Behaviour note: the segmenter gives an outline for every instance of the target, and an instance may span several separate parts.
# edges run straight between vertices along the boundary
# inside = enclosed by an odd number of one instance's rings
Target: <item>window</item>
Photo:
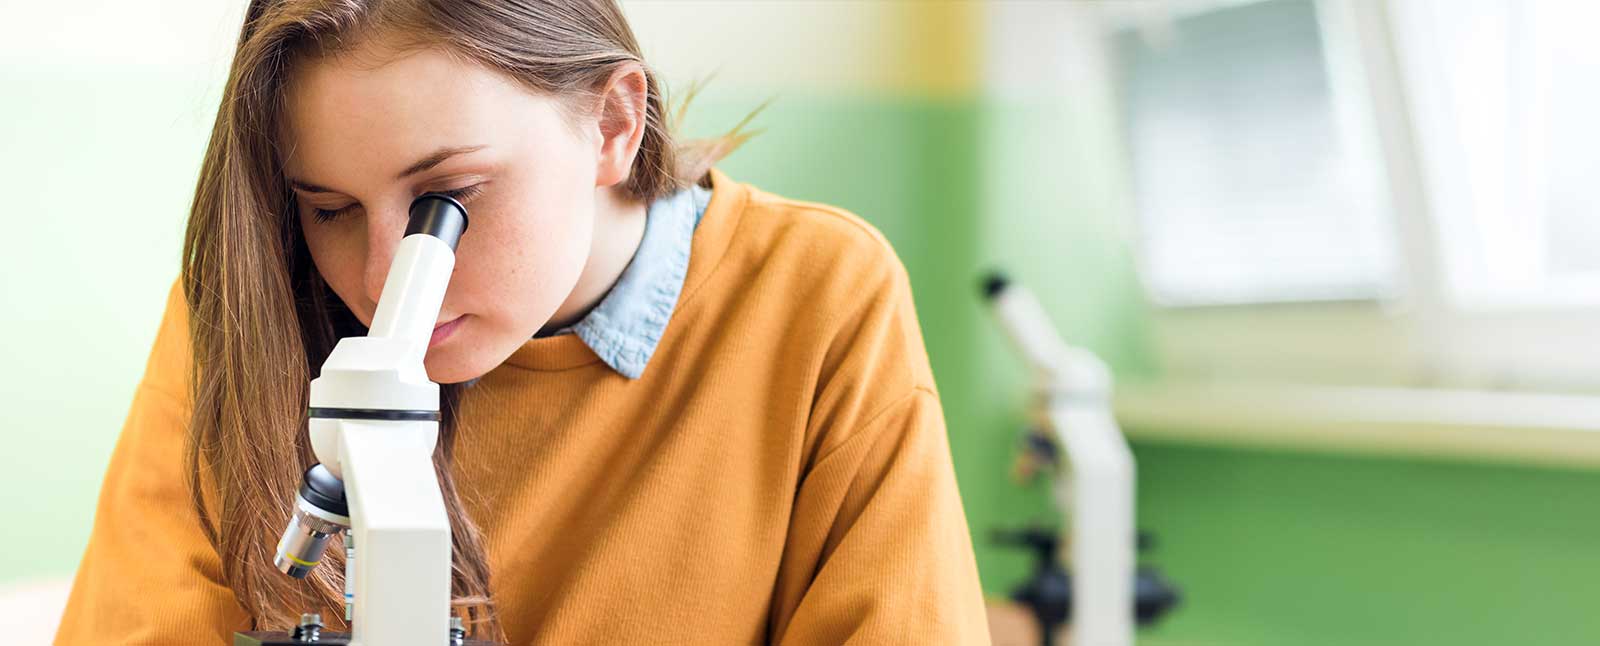
[[[1600,390],[1600,204],[1587,191],[1600,183],[1600,120],[1600,40],[1591,33],[1600,20],[1600,3],[1505,0],[1208,0],[1108,5],[1102,27],[1118,84],[1143,280],[1157,307],[1152,328],[1167,374],[1177,377],[1576,391]]]
[[[1367,104],[1347,52],[1329,44],[1347,40],[1336,22],[1319,20],[1317,5],[1310,0],[1240,3],[1115,29],[1112,40],[1140,237],[1143,280],[1157,302],[1170,305],[1202,305],[1315,300],[1369,299],[1387,295],[1393,286],[1392,235]]]

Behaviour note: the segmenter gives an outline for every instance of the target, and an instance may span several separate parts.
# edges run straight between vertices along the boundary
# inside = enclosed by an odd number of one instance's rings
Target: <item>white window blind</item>
[[[1132,26],[1114,32],[1112,39],[1139,231],[1141,275],[1155,302],[1168,305],[1200,305],[1377,298],[1388,293],[1394,282],[1394,243],[1381,168],[1356,62],[1336,21],[1319,20],[1318,6],[1310,0],[1275,0],[1241,4],[1229,2],[1210,10],[1163,18],[1156,28]]]

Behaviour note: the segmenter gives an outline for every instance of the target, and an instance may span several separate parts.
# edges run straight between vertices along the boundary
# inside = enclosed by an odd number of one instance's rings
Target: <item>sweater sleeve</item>
[[[186,309],[180,285],[174,284],[146,367],[103,480],[89,542],[80,564],[55,641],[60,645],[230,643],[232,631],[248,629],[248,618],[222,579],[220,559],[204,535],[188,491],[184,458],[189,405],[186,385],[190,360]]]
[[[941,408],[935,392],[918,387],[873,416],[846,441],[820,458],[806,475],[796,499],[787,568],[804,563],[807,571],[782,573],[792,585],[780,586],[772,643],[781,644],[989,644],[988,629],[973,551],[952,465]]]

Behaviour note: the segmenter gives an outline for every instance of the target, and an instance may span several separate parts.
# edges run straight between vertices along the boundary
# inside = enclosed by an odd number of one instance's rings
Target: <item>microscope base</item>
[[[304,641],[296,639],[287,631],[253,631],[234,634],[232,646],[304,646],[308,644],[315,644],[319,646],[349,646],[350,633],[332,632],[322,631],[317,641]],[[461,646],[504,646],[496,642],[470,640],[460,642]],[[450,638],[442,636],[439,642],[440,646],[451,646]]]

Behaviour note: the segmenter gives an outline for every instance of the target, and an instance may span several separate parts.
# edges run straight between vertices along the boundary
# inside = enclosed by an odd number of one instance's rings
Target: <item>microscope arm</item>
[[[354,576],[353,645],[439,646],[449,632],[451,532],[432,458],[438,428],[434,422],[363,422],[342,420],[338,422],[345,485],[354,524],[352,535],[358,552],[351,571]]]

